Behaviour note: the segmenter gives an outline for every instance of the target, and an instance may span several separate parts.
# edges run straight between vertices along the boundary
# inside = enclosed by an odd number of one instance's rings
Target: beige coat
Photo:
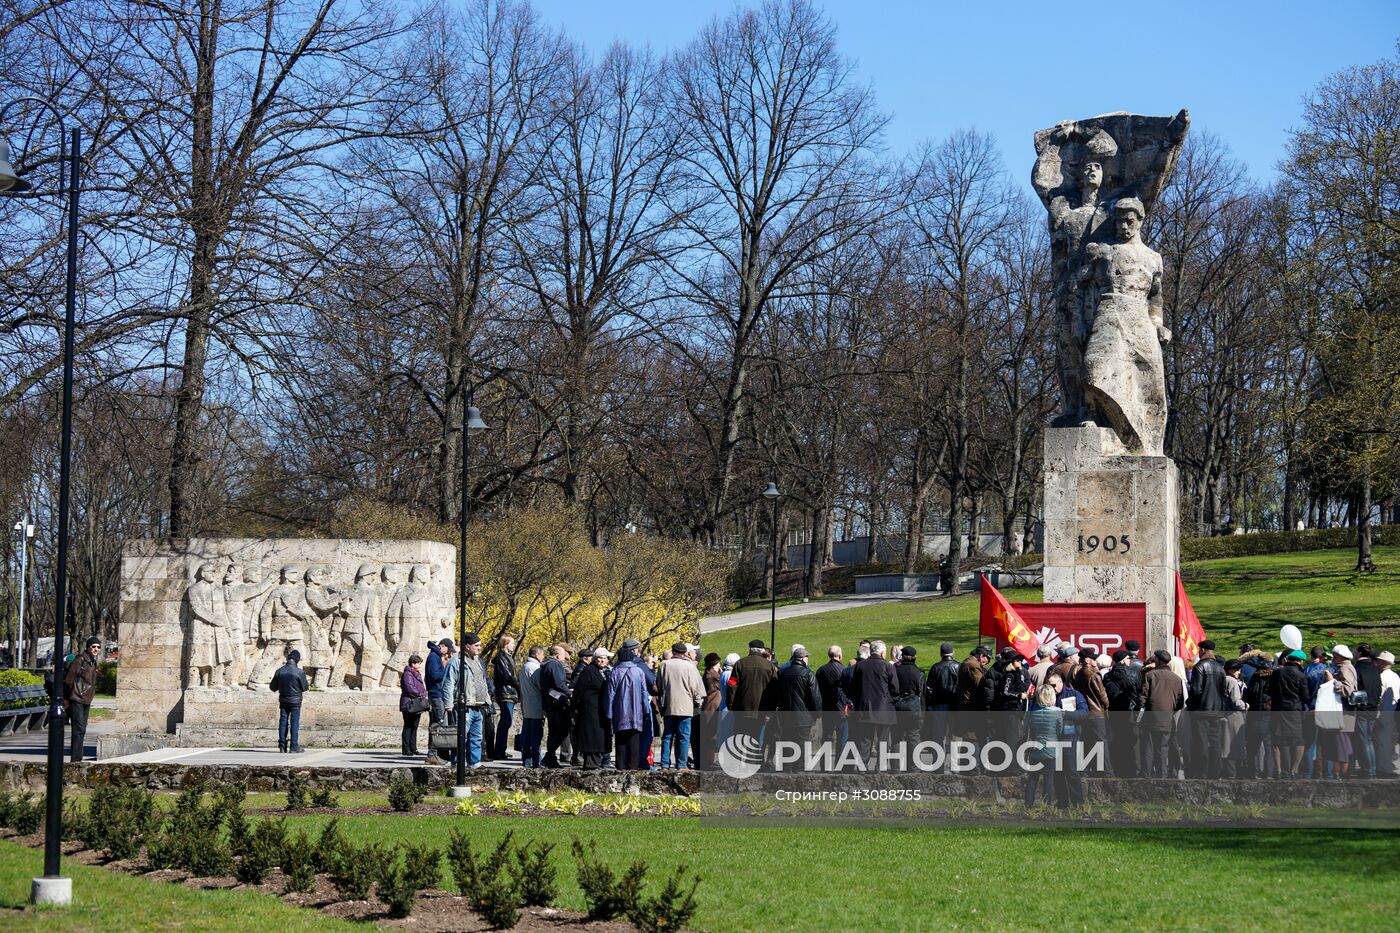
[[[696,664],[687,657],[669,659],[662,663],[658,679],[663,716],[693,716],[700,707],[705,697],[704,684]]]

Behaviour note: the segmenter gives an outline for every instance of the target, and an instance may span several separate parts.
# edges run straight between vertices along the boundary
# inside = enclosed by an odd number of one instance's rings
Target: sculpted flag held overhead
[[[1178,654],[1186,661],[1194,660],[1199,652],[1198,644],[1206,637],[1200,622],[1190,603],[1179,574],[1176,575],[1175,634],[1178,646]]]
[[[1032,631],[1021,616],[995,587],[983,575],[981,579],[980,632],[994,635],[1012,646],[1024,657],[1033,658],[1041,641]]]

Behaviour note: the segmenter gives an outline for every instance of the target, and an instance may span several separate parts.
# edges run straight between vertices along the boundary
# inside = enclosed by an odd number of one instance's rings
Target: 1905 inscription
[[[1107,535],[1088,534],[1078,536],[1078,552],[1083,553],[1094,553],[1099,551],[1126,554],[1131,550],[1130,536],[1126,534],[1116,535],[1111,534]]]

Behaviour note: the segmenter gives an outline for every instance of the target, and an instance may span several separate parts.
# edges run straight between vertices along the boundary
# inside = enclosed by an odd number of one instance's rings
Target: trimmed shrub
[[[36,800],[32,793],[26,792],[14,798],[5,795],[5,804],[0,814],[0,822],[16,831],[19,835],[30,835],[37,832],[42,824],[45,808],[43,797]]]
[[[400,847],[403,851],[406,872],[408,880],[416,890],[424,890],[437,887],[441,881],[441,870],[442,850],[426,844],[403,843]]]
[[[64,841],[82,841],[86,847],[86,839],[90,832],[89,814],[81,805],[78,800],[70,799],[66,803],[61,823],[61,834],[60,838]]]
[[[285,857],[282,866],[286,874],[285,892],[289,893],[296,892],[308,892],[313,889],[315,880],[315,857],[314,844],[302,830],[296,838],[288,841],[285,847]]]
[[[316,872],[330,874],[336,871],[347,848],[348,844],[338,826],[338,817],[331,819],[323,828],[313,852],[313,864]]]
[[[575,836],[572,843],[572,852],[578,866],[578,882],[588,906],[587,916],[593,920],[609,920],[626,914],[630,906],[638,900],[647,869],[645,863],[636,860],[619,879],[612,868],[597,858],[596,843],[590,841],[587,851]]]
[[[215,809],[220,815],[226,829],[229,849],[235,854],[241,854],[247,843],[248,829],[248,821],[243,809],[243,804],[246,798],[246,788],[239,784],[224,784],[214,790]]]
[[[284,863],[287,845],[285,819],[264,818],[252,829],[246,845],[235,869],[235,876],[239,881],[249,884],[260,884],[270,870]]]
[[[369,844],[359,847],[347,845],[337,867],[331,874],[331,880],[343,900],[354,901],[368,899],[372,885],[381,877],[384,864],[390,860],[391,853],[379,844]]]
[[[388,915],[392,918],[402,918],[408,916],[418,893],[407,865],[401,864],[396,853],[380,865],[375,889],[380,900],[384,902],[388,909]]]
[[[309,798],[307,782],[303,775],[293,774],[289,779],[286,794],[286,810],[297,810],[306,809],[309,805]]]
[[[338,796],[328,787],[318,787],[310,791],[310,806],[320,808],[334,808],[338,806]]]
[[[491,875],[479,879],[475,895],[470,899],[473,907],[494,929],[508,929],[514,927],[520,920],[520,892],[517,878],[510,873],[498,871]]]
[[[691,881],[688,890],[685,884],[686,865],[681,864],[656,898],[640,898],[632,903],[628,912],[629,918],[642,933],[670,933],[684,929],[694,916],[697,906],[694,895],[700,881],[698,873]]]
[[[426,787],[418,784],[411,780],[400,777],[394,777],[388,787],[388,800],[393,809],[400,812],[410,812],[426,795]]]
[[[550,857],[554,844],[537,841],[520,847],[515,853],[517,864],[516,875],[522,903],[526,906],[552,906],[558,897],[557,870]]]
[[[84,828],[83,842],[90,849],[107,851],[112,859],[130,859],[138,853],[147,836],[159,825],[156,815],[154,795],[140,788],[114,785],[98,787],[92,795]]]
[[[457,886],[462,895],[471,899],[475,898],[486,879],[500,874],[510,861],[514,846],[513,831],[509,831],[484,862],[478,862],[469,840],[453,829],[450,834],[447,856]]]

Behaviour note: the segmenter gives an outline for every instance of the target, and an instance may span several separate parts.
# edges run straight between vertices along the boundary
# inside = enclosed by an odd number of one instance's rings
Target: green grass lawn
[[[621,868],[635,859],[647,860],[656,883],[681,862],[702,874],[695,927],[710,931],[941,930],[1024,930],[1038,912],[1030,893],[1068,892],[1074,908],[1058,914],[1057,926],[1132,929],[1302,930],[1375,928],[1377,916],[1400,902],[1400,846],[1394,833],[1371,832],[1075,829],[846,825],[704,826],[697,818],[430,816],[343,816],[344,833],[356,842],[413,840],[443,845],[454,827],[485,849],[513,829],[519,841],[554,841],[564,907],[584,909],[568,847],[571,837],[596,840],[600,854]],[[41,853],[0,841],[0,925],[7,930],[285,930],[349,928],[309,910],[288,908],[271,897],[234,892],[201,891],[66,863],[75,880],[74,910],[21,913],[30,878],[41,869]],[[319,829],[328,816],[290,817],[289,828]],[[1243,892],[1251,892],[1248,911],[1236,910]]]
[[[367,929],[362,925],[336,920],[255,892],[202,891],[64,860],[62,873],[73,878],[73,904],[68,908],[26,909],[31,879],[43,873],[43,852],[0,839],[0,928],[9,933],[25,931],[75,931],[79,933],[130,933],[134,931],[280,931],[351,931]]]
[[[1400,650],[1400,547],[1377,547],[1374,557],[1381,570],[1368,575],[1354,573],[1355,551],[1343,549],[1194,562],[1183,567],[1188,594],[1207,633],[1230,656],[1241,641],[1254,641],[1267,648],[1283,648],[1276,635],[1283,624],[1298,624],[1308,645],[1326,642],[1330,630],[1342,642],[1370,641],[1377,646]],[[777,642],[781,653],[794,642],[806,645],[819,662],[830,644],[841,644],[849,660],[861,637],[883,638],[888,644],[910,644],[918,648],[921,665],[937,661],[937,646],[944,640],[957,645],[959,659],[976,643],[979,597],[975,594],[955,598],[940,597],[828,612],[777,622]],[[769,625],[765,623],[705,635],[703,651],[744,653],[747,642],[756,637],[768,641]],[[1013,602],[1040,601],[1040,590],[1020,588],[1002,591]]]

